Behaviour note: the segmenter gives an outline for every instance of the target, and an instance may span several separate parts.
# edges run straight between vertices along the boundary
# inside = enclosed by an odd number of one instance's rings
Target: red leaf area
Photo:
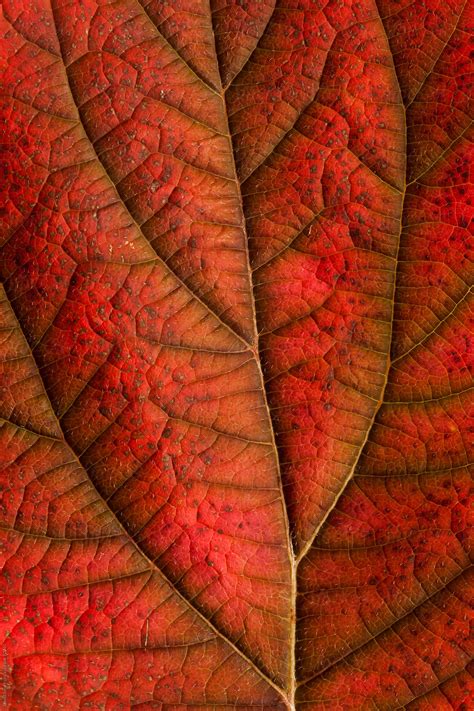
[[[4,0],[1,44],[2,212],[0,364],[2,589],[0,702],[4,708],[185,711],[462,710],[474,709],[470,661],[469,494],[473,423],[472,173],[473,3],[460,0],[130,0]]]

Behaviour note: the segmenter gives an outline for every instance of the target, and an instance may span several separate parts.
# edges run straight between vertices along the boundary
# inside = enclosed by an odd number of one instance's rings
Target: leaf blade
[[[113,704],[165,708],[333,708],[332,704],[456,708],[469,694],[466,626],[469,537],[467,525],[472,369],[469,165],[472,136],[468,43],[473,11],[467,2],[431,3],[421,12],[393,3],[266,3],[254,8],[239,2],[190,7],[186,2],[54,3],[54,18],[43,0],[31,12],[6,0],[2,107],[10,166],[1,268],[7,295],[1,313],[7,337],[1,346],[5,443],[28,447],[6,462],[7,519],[4,526],[7,578],[26,580],[9,602],[11,633],[7,654],[14,656],[12,709],[27,704],[54,709],[59,694],[73,706]],[[123,621],[115,646],[113,620],[102,612],[104,599]],[[64,610],[80,593],[85,597],[71,627]],[[293,555],[283,494],[299,555]],[[64,630],[65,656],[52,630]],[[39,620],[33,629],[23,601]],[[28,484],[15,489],[28,469]],[[398,654],[396,668],[385,661]]]

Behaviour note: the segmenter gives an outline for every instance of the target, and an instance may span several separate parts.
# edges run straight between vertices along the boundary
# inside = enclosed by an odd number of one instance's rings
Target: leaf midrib
[[[232,648],[261,678],[288,701],[285,691],[273,679],[227,636],[207,618],[197,606],[180,591],[168,577],[140,547],[99,492],[89,476],[87,477],[120,528],[133,545],[137,551],[147,562],[151,571],[158,572],[183,603],[193,611],[204,623],[210,627],[216,636],[220,638]],[[120,200],[127,212],[138,233],[142,235],[156,255],[156,261],[162,263],[189,294],[197,301],[235,337],[252,353],[260,375],[262,390],[269,419],[271,425],[270,415],[263,380],[257,345],[248,341],[235,331],[229,324],[225,322],[183,282],[175,272],[161,259],[147,239],[139,225],[119,195]],[[70,83],[66,66],[61,52],[61,56],[65,80],[70,96],[72,105],[76,109],[79,121],[96,158],[111,186],[116,190],[115,184],[109,175],[97,152],[93,141],[87,133],[85,125],[80,116],[80,111],[75,99]],[[242,228],[245,235],[245,220],[242,208],[242,199],[236,173],[231,137],[228,130],[229,153],[232,157],[234,177],[242,218]],[[71,451],[79,466],[87,471],[83,466],[79,458],[67,441],[43,380],[41,378],[51,409],[55,416],[59,430],[62,434],[66,445]],[[253,324],[255,337],[257,339],[257,326],[253,288],[249,288],[252,299],[254,320]],[[286,522],[288,521],[283,495],[281,481],[281,476],[279,476],[280,498]],[[252,287],[248,248],[248,239],[245,240],[248,267],[247,271],[250,287]],[[274,438],[273,427],[269,427],[272,437],[272,447],[278,465],[278,455]],[[287,522],[288,551],[290,551],[291,541]],[[36,362],[33,352],[28,343],[28,348],[32,358]],[[152,22],[145,9],[140,6],[145,16]],[[52,13],[56,24],[57,21],[53,3]],[[295,674],[293,668],[290,683],[294,680]],[[225,102],[221,91],[220,97],[225,108]],[[295,630],[296,625],[292,623],[291,628]],[[296,593],[291,596],[296,601]],[[227,121],[227,113],[224,109],[224,114]],[[58,41],[61,49],[61,43],[58,35]],[[292,647],[294,660],[294,643]]]

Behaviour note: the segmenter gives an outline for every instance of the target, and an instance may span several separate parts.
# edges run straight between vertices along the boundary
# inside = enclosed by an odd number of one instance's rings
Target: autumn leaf
[[[474,4],[460,0],[210,0],[3,0],[1,55],[2,205],[0,381],[1,609],[0,703],[3,708],[190,711],[461,710],[473,709],[470,564],[469,505],[473,444],[472,149]]]

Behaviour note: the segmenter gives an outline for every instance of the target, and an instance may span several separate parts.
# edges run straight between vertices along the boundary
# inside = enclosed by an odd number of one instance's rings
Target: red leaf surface
[[[286,0],[3,0],[1,53],[2,206],[0,382],[2,663],[0,697],[3,708],[198,711],[409,709],[413,711],[474,709],[474,686],[468,668],[472,657],[469,505],[473,445],[472,116],[474,4],[460,0]]]

